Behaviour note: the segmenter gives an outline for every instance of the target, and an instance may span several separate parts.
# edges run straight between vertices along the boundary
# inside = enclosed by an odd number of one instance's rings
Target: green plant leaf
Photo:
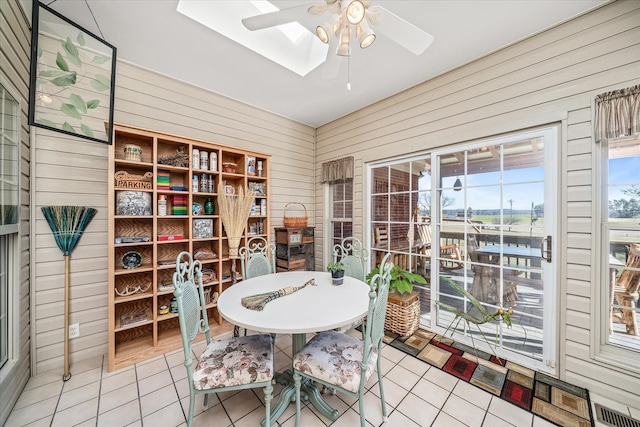
[[[80,46],[85,46],[85,41],[84,36],[82,32],[79,32],[77,37],[76,38],[77,41]]]
[[[63,103],[60,108],[62,112],[69,116],[77,119],[81,119],[81,114],[77,111],[76,107],[71,104]]]
[[[62,129],[70,132],[77,133],[75,129],[67,122],[65,121],[62,127]]]
[[[61,70],[69,72],[69,67],[67,63],[59,52],[58,51],[56,58],[56,64]]]
[[[95,99],[93,100],[87,101],[86,105],[87,109],[94,109],[98,107],[100,103],[100,101]]]
[[[99,74],[97,74],[90,84],[94,89],[101,91],[109,90],[111,86],[111,81],[104,76]]]
[[[39,118],[36,122],[39,124],[54,128],[58,127],[55,125],[57,124],[52,121],[45,118]]]
[[[69,101],[75,106],[77,110],[83,114],[87,114],[87,107],[85,102],[82,98],[82,97],[76,94],[72,93],[69,98]]]
[[[99,64],[103,64],[111,60],[111,58],[100,55],[97,55],[93,57],[93,63]]]
[[[66,75],[52,79],[51,83],[57,86],[63,87],[66,86],[75,85],[76,81],[77,73],[73,72]]]
[[[427,284],[426,280],[423,276],[403,270],[399,266],[394,264],[391,269],[390,275],[391,277],[389,288],[401,294],[407,292],[411,292],[413,289],[413,283]],[[379,273],[379,267],[375,267],[366,277],[368,283],[374,275]]]
[[[83,133],[87,136],[92,137],[94,137],[94,134],[92,129],[88,126],[84,124],[81,124],[81,129]]]
[[[37,57],[40,58],[42,57],[42,50],[40,46],[38,44],[37,49]]]

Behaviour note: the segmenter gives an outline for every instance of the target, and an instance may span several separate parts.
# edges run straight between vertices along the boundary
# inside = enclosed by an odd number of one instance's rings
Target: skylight
[[[297,22],[287,24],[255,31],[251,31],[244,27],[241,20],[248,17],[279,10],[276,6],[265,0],[236,1],[178,0],[177,11],[274,62],[302,76],[307,74],[325,61],[327,52],[328,46],[319,41],[310,31]]]

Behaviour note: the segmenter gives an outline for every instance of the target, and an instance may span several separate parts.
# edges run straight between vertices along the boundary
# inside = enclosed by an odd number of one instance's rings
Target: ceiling
[[[373,5],[379,5],[434,36],[434,41],[425,52],[416,56],[380,33],[373,45],[365,50],[354,48],[349,59],[343,56],[337,73],[329,78],[321,65],[303,77],[184,16],[176,11],[178,0],[45,0],[45,4],[116,47],[118,59],[126,61],[313,127],[320,126],[485,55],[604,4],[609,0],[495,0],[465,0],[431,1],[373,0]],[[314,1],[286,0],[272,0],[281,9],[314,3]],[[312,28],[324,18],[310,15],[302,25]],[[227,3],[235,0],[204,0]],[[347,90],[347,81],[350,81],[351,91]],[[336,55],[331,49],[327,55]]]

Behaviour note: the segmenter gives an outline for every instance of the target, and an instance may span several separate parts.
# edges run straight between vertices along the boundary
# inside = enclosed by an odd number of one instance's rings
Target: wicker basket
[[[385,320],[385,330],[399,334],[401,336],[408,336],[412,334],[418,329],[420,320],[420,305],[419,294],[416,292],[402,294],[390,293],[387,305]]]
[[[284,221],[284,227],[289,228],[301,228],[306,227],[308,223],[308,219],[306,207],[302,203],[296,202],[290,202],[285,205],[283,223]],[[304,210],[304,217],[287,216],[287,207],[293,204],[297,204],[301,206]]]

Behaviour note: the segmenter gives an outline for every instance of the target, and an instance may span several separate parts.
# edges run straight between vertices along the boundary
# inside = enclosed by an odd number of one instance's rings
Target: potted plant
[[[390,272],[391,276],[390,284],[389,288],[390,292],[399,294],[410,293],[413,291],[413,284],[416,283],[426,285],[427,283],[425,278],[418,274],[409,272],[400,268],[397,264],[393,264]],[[367,282],[369,282],[373,276],[379,272],[379,265],[369,273],[366,277]]]
[[[426,278],[418,274],[409,272],[394,264],[391,269],[390,276],[389,294],[385,319],[385,329],[403,336],[407,336],[412,334],[418,329],[420,320],[420,302],[418,292],[413,291],[413,283],[427,285]],[[375,267],[366,277],[368,283],[373,276],[379,272],[379,267]]]
[[[329,262],[327,266],[327,271],[331,272],[332,278],[332,285],[342,285],[344,277],[344,264],[341,262]]]

